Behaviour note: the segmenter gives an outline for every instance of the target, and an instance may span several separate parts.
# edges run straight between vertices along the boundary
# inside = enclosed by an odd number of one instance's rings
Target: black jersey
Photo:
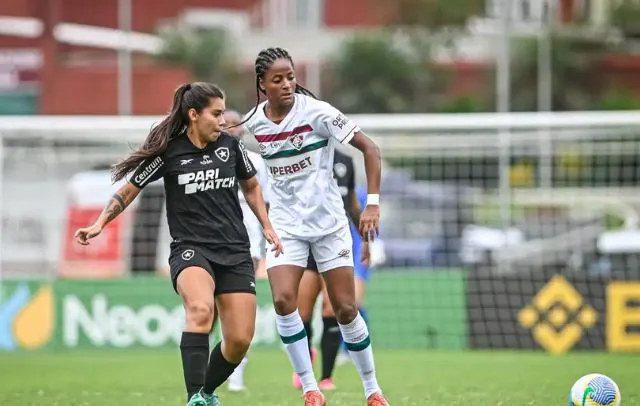
[[[344,206],[348,213],[352,211],[350,207],[352,202],[349,198],[349,191],[355,191],[355,171],[352,157],[340,152],[336,148],[334,156],[334,164],[333,168],[334,176],[337,182],[343,201]]]
[[[249,239],[243,221],[242,211],[238,198],[238,181],[248,179],[255,176],[256,172],[241,141],[223,132],[217,141],[210,143],[203,149],[199,149],[184,135],[170,141],[166,151],[162,155],[148,159],[139,166],[130,178],[132,184],[141,188],[156,180],[163,178],[166,198],[166,210],[169,229],[174,244],[186,243],[197,244],[206,248],[216,263],[233,265],[245,259],[249,252]]]

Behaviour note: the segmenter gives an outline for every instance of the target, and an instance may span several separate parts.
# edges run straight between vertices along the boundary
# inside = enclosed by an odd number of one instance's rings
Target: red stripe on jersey
[[[259,142],[272,142],[276,141],[285,140],[294,135],[311,132],[314,130],[310,125],[303,125],[295,128],[291,131],[273,134],[259,135],[255,135],[256,140]]]

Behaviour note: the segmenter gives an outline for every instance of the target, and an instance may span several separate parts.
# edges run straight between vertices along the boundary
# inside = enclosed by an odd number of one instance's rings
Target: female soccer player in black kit
[[[164,178],[168,222],[172,239],[169,261],[173,287],[182,298],[186,314],[186,326],[180,346],[189,406],[218,406],[220,402],[214,392],[231,374],[247,352],[254,333],[256,312],[255,279],[247,232],[243,220],[237,192],[237,182],[242,189],[249,205],[262,225],[265,238],[278,256],[282,251],[281,243],[270,222],[254,168],[241,141],[221,131],[224,121],[225,102],[223,91],[213,84],[199,82],[180,86],[175,93],[170,115],[152,129],[142,147],[112,168],[113,181],[118,181],[133,172],[128,183],[116,192],[94,225],[77,230],[75,237],[80,244],[86,245],[95,237],[134,200],[143,187],[156,180]],[[215,303],[223,332],[222,340],[209,355],[209,333],[212,327]]]

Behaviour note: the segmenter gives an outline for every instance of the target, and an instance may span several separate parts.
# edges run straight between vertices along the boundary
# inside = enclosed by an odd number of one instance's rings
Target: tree
[[[616,2],[611,2],[610,7],[610,24],[618,28],[626,38],[633,39],[640,39],[640,3],[636,0],[619,0]]]
[[[443,30],[460,32],[465,30],[470,17],[483,14],[485,7],[485,0],[397,0],[396,16],[393,22],[400,27],[405,27],[421,28],[432,32],[438,32]]]
[[[395,113],[416,111],[412,102],[415,91],[416,78],[421,74],[417,66],[406,54],[393,44],[391,37],[381,33],[377,35],[356,36],[342,43],[338,52],[332,61],[333,85],[335,89],[339,89],[334,99],[334,103],[341,109],[350,113]]]
[[[248,97],[251,93],[251,79],[238,70],[236,58],[231,51],[232,45],[223,29],[195,29],[176,25],[165,29],[159,34],[163,41],[163,47],[157,57],[162,62],[183,67],[189,70],[194,81],[205,81],[223,85],[227,96],[227,106],[246,106],[249,102]]]
[[[438,95],[447,87],[448,75],[446,71],[435,67],[433,60],[434,50],[439,47],[452,45],[457,36],[465,31],[470,17],[483,13],[485,0],[396,0],[379,3],[389,17],[387,27],[373,35],[357,36],[345,42],[332,62],[334,87],[341,89],[334,102],[349,112],[388,113],[411,112],[422,112],[437,110]]]
[[[454,44],[454,40],[467,29],[470,18],[484,13],[486,0],[396,0],[395,13],[391,23],[393,27],[409,37],[415,52],[424,52],[434,46],[450,46]]]
[[[603,40],[560,35],[553,33],[551,39],[552,103],[552,110],[561,111],[583,109],[589,109],[593,104],[594,98],[598,93],[598,84],[595,78],[597,63],[609,47]],[[513,40],[512,49],[512,64],[511,68],[512,80],[512,109],[516,111],[537,111],[538,61],[538,53],[537,49],[539,42],[537,38],[518,38]]]

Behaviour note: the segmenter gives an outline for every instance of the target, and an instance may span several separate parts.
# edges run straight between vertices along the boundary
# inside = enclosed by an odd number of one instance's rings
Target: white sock
[[[246,366],[248,362],[248,358],[245,356],[241,362],[236,368],[229,378],[229,383],[233,386],[240,387],[244,386],[244,373]]]
[[[307,338],[303,323],[297,310],[290,314],[285,316],[277,315],[276,320],[277,329],[282,341],[284,344],[290,360],[295,372],[299,375],[303,386],[304,393],[319,390],[317,381],[313,370]]]
[[[366,398],[368,398],[373,394],[381,391],[377,381],[373,353],[371,345],[367,325],[359,312],[355,319],[350,323],[345,325],[339,324],[345,344],[360,376],[363,383]]]

